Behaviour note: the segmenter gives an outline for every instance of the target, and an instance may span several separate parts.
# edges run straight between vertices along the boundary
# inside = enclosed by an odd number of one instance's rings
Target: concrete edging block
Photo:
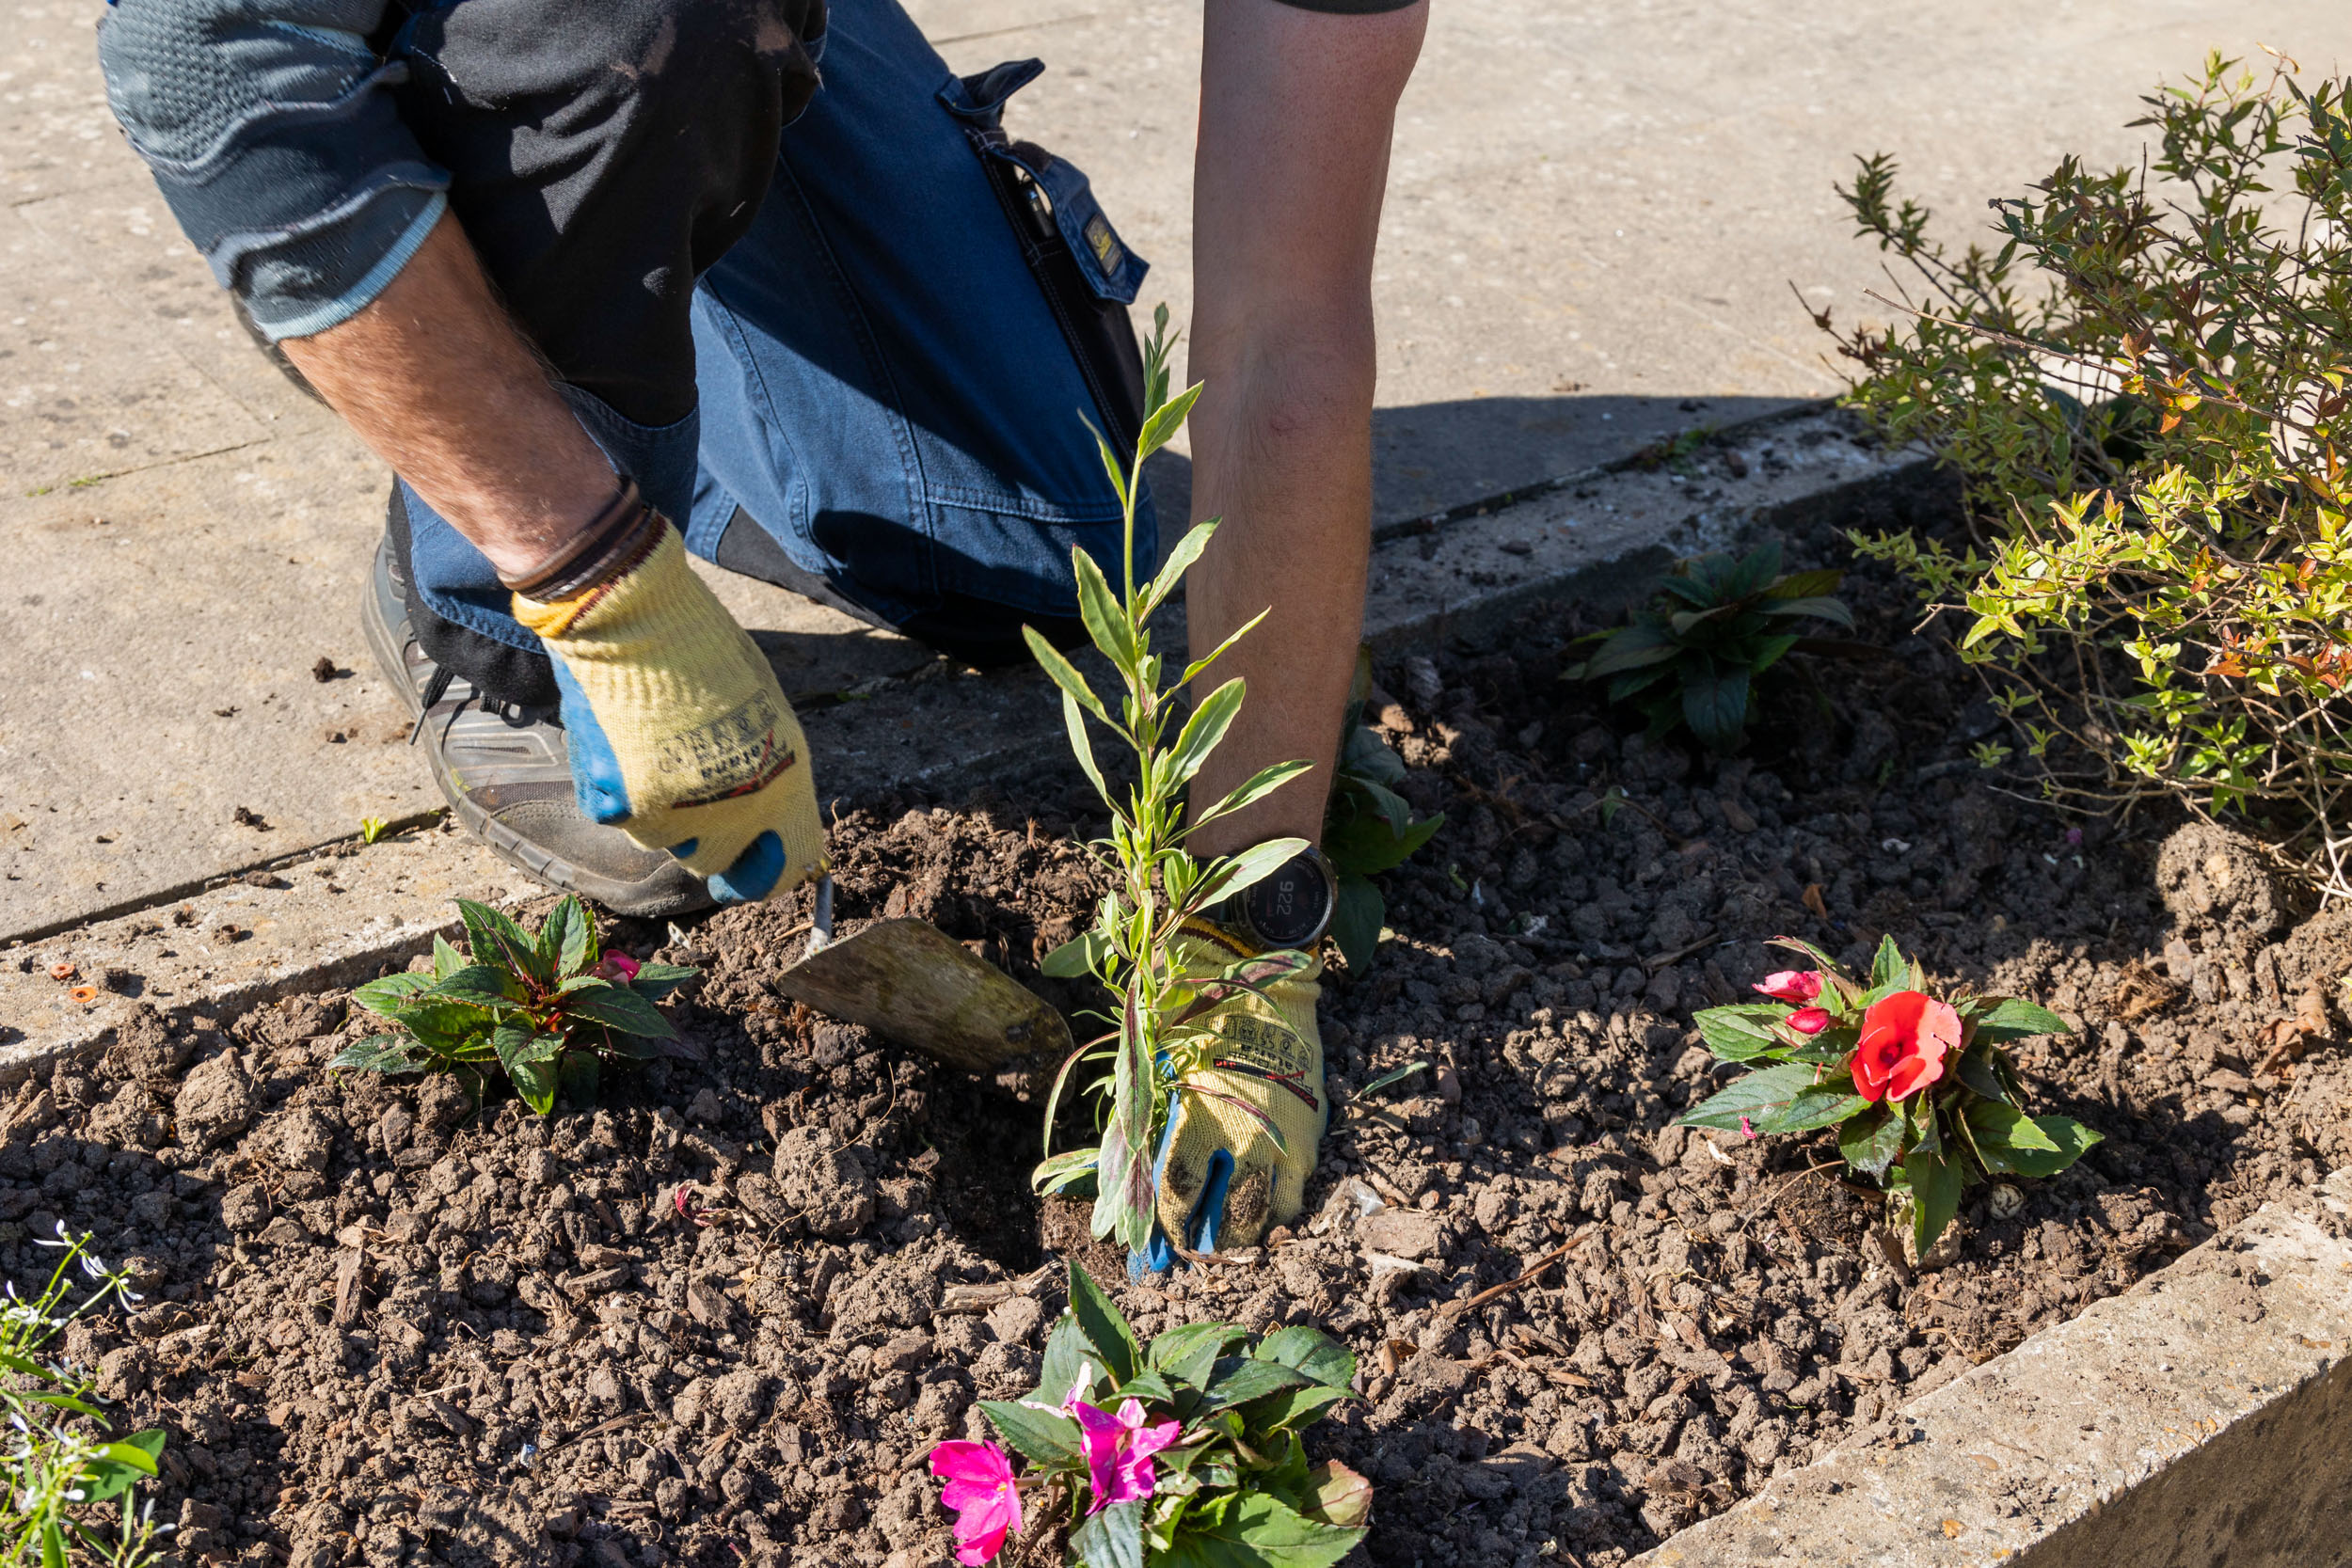
[[[2352,1561],[2352,1169],[2297,1203],[2273,1204],[2139,1283],[1902,1408],[1886,1438],[1851,1445],[1774,1481],[1740,1505],[1677,1533],[1629,1568],[2330,1568]]]

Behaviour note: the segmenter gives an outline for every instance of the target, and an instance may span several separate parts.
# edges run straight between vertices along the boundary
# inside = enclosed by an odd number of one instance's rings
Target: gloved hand
[[[640,847],[666,849],[707,880],[722,903],[756,900],[788,890],[822,868],[825,847],[803,732],[764,656],[691,569],[677,531],[655,515],[651,531],[610,578],[547,603],[515,594],[514,614],[543,640],[552,657],[577,798],[582,812],[597,822],[621,827]]]
[[[1212,1065],[1193,1070],[1180,1080],[1245,1101],[1263,1112],[1281,1132],[1281,1148],[1248,1112],[1205,1095],[1175,1093],[1157,1164],[1157,1223],[1152,1247],[1139,1260],[1146,1269],[1165,1270],[1174,1261],[1169,1241],[1201,1253],[1256,1243],[1273,1227],[1297,1217],[1327,1115],[1316,1007],[1321,960],[1311,958],[1305,969],[1263,984],[1263,995],[1238,990],[1200,1019],[1218,1038]],[[1205,979],[1256,951],[1221,927],[1189,925],[1174,949],[1183,974]]]

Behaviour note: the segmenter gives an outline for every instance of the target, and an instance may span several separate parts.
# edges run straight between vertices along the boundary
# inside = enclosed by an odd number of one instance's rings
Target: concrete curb
[[[1840,1449],[1634,1560],[1629,1568],[2326,1568],[2352,1560],[2352,1171],[2339,1172],[2304,1202],[2271,1205],[2143,1281],[1904,1407],[1887,1433]]]
[[[256,1004],[302,990],[342,984],[405,961],[454,925],[451,899],[461,894],[495,902],[542,890],[461,833],[435,827],[366,847],[351,842],[215,880],[207,887],[0,949],[0,1085],[16,1080],[48,1056],[100,1048],[139,1002],[227,1019]],[[1923,470],[1920,458],[1863,441],[1850,417],[1815,404],[1734,426],[1682,453],[1644,453],[1504,497],[1381,528],[1373,551],[1365,635],[1379,648],[1403,648],[1500,623],[1544,597],[1621,602],[1674,556],[1725,546],[1750,527],[1792,513],[1835,512],[1880,486]],[[804,705],[802,716],[827,804],[848,807],[912,788],[955,791],[1019,776],[1065,747],[1059,712],[1037,671],[961,672],[936,658],[909,676],[870,680],[846,701]],[[70,1001],[68,988],[83,981],[102,988],[87,1006]],[[47,972],[57,961],[74,965],[76,982],[54,982]],[[1181,606],[1160,636],[1181,646]],[[244,934],[215,941],[224,924]]]
[[[280,996],[358,982],[429,948],[433,936],[455,932],[454,898],[462,895],[496,904],[540,893],[538,885],[453,828],[421,829],[366,847],[347,846],[288,866],[226,881],[175,903],[98,923],[0,955],[0,1087],[17,1083],[46,1060],[101,1049],[139,1005],[223,1022]],[[71,990],[84,984],[99,989],[87,1005],[72,1000]],[[72,979],[54,979],[49,969],[60,961],[74,966]]]

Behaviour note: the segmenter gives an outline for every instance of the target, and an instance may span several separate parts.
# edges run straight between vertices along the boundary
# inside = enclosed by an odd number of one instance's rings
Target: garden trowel
[[[912,918],[883,920],[836,941],[833,935],[833,881],[829,874],[818,884],[810,942],[803,957],[773,980],[775,990],[824,1014],[856,1024],[967,1072],[998,1073],[1028,1057],[1056,1065],[1073,1047],[1067,1024],[1056,1008],[927,921]]]

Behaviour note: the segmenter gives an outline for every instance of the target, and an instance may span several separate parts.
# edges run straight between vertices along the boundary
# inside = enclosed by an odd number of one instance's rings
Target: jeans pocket
[[[1141,354],[1128,311],[1150,264],[1124,244],[1099,205],[1084,172],[1035,143],[1009,139],[1000,124],[1004,102],[1043,71],[1042,63],[1033,59],[1001,64],[985,72],[949,79],[937,97],[961,122],[1074,358],[1087,381],[1106,432],[1116,446],[1131,450],[1142,426],[1144,386]]]

